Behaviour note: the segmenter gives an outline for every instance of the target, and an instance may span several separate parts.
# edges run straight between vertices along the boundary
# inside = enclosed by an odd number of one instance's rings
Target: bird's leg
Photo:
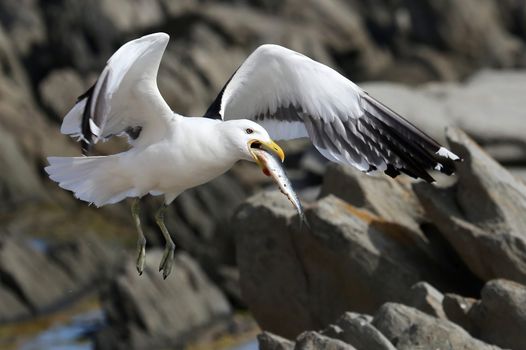
[[[159,271],[163,271],[163,278],[165,279],[170,273],[172,268],[174,257],[174,253],[175,245],[171,238],[170,234],[165,225],[164,220],[164,215],[167,205],[163,204],[159,209],[156,214],[155,218],[158,225],[162,233],[165,240],[165,250],[159,266]]]
[[[144,270],[145,258],[146,239],[141,226],[140,217],[140,198],[134,198],[131,207],[132,216],[133,216],[138,233],[137,248],[137,255],[136,267],[139,274],[141,276]]]

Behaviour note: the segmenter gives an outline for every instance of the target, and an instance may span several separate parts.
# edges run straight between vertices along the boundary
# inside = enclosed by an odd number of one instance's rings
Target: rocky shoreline
[[[495,161],[461,130],[452,128],[445,134],[451,149],[465,159],[457,165],[457,182],[443,188],[421,182],[412,184],[405,179],[394,180],[383,177],[366,177],[349,168],[334,165],[326,174],[320,197],[306,209],[311,228],[299,230],[294,212],[278,192],[260,193],[248,200],[237,213],[234,220],[242,294],[253,315],[264,330],[296,341],[295,349],[350,349],[354,346],[359,349],[409,349],[419,346],[432,348],[477,349],[503,348],[522,349],[526,344],[522,330],[526,325],[526,290],[524,278],[526,255],[526,227],[523,204],[526,199],[526,184],[512,175]],[[265,333],[260,338],[261,348],[266,349],[293,348],[293,344]],[[379,340],[381,335],[387,339],[383,347],[363,344]],[[364,315],[347,314],[333,324],[340,316],[349,311]]]
[[[248,1],[234,0],[118,0],[70,1],[4,0],[0,2],[0,296],[0,347],[19,333],[3,333],[1,326],[25,325],[78,302],[87,293],[100,295],[104,323],[84,335],[97,349],[183,346],[212,328],[215,338],[255,326],[252,320],[241,325],[231,321],[237,313],[252,313],[265,333],[259,337],[261,349],[343,347],[382,349],[440,346],[446,331],[455,338],[441,348],[483,347],[525,349],[518,327],[524,327],[524,286],[526,282],[525,225],[526,133],[524,88],[526,84],[526,8],[521,1],[501,0],[390,1],[324,0]],[[333,67],[430,134],[465,156],[454,178],[439,178],[435,186],[412,182],[405,178],[370,177],[324,161],[304,143],[285,143],[288,173],[305,202],[313,231],[299,231],[291,205],[278,193],[262,192],[275,186],[251,164],[243,163],[215,181],[180,195],[165,217],[179,249],[176,278],[161,282],[153,264],[141,280],[134,272],[135,229],[126,203],[97,209],[80,202],[48,180],[43,171],[48,155],[80,155],[78,145],[59,132],[60,121],[77,97],[91,85],[111,53],[127,40],[156,31],[167,31],[172,39],[161,64],[158,81],[162,94],[174,110],[189,115],[202,115],[235,68],[261,43],[276,43],[292,48]],[[145,200],[143,216],[148,243],[147,263],[155,264],[162,238],[151,218],[159,203],[152,198]],[[111,142],[98,145],[96,152],[103,155],[125,149],[124,143]]]

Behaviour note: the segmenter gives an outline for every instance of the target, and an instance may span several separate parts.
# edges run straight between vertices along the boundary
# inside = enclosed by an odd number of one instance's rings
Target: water
[[[253,340],[249,342],[241,345],[231,350],[258,350],[258,344],[257,340]]]
[[[28,336],[24,338],[27,339],[17,343],[16,349],[21,350],[93,350],[94,346],[91,340],[91,336],[97,331],[103,328],[105,324],[105,318],[100,306],[96,305],[88,306],[89,310],[85,307],[80,310],[73,310],[71,314],[59,319],[56,319],[49,328],[40,330],[39,332]],[[255,339],[228,349],[230,350],[258,350],[257,340]]]
[[[19,350],[90,350],[94,348],[91,342],[86,336],[103,327],[105,321],[104,316],[101,310],[93,310],[88,312],[75,316],[66,323],[54,326],[42,332],[34,338],[24,343]]]

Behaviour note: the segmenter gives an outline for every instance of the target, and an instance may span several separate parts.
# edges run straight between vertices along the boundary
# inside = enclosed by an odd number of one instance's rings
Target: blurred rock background
[[[73,349],[162,348],[229,349],[254,339],[259,327],[268,332],[258,337],[262,349],[314,348],[407,349],[418,344],[432,348],[448,343],[450,348],[526,348],[526,308],[526,190],[521,178],[526,178],[526,1],[522,0],[176,0],[0,0],[0,349],[53,349],[71,345]],[[144,218],[147,225],[149,269],[140,279],[133,268],[135,233],[127,202],[97,210],[73,199],[42,174],[48,155],[79,155],[79,146],[58,132],[61,119],[83,91],[91,85],[111,54],[126,41],[159,30],[172,36],[158,76],[160,91],[173,109],[189,115],[201,116],[230,75],[259,44],[279,43],[331,66],[467,158],[458,170],[458,182],[440,178],[440,188],[408,181],[366,177],[343,167],[329,166],[303,142],[286,144],[288,171],[309,209],[313,232],[298,232],[290,206],[279,194],[260,191],[273,185],[251,164],[240,164],[221,178],[186,193],[172,205],[166,221],[178,244],[177,269],[163,282],[154,267],[161,239],[150,215],[159,203],[156,198],[146,200]],[[110,142],[96,148],[101,155],[123,148],[123,143]],[[467,133],[454,129],[444,132],[445,125],[460,127]],[[246,348],[258,348],[253,340]]]

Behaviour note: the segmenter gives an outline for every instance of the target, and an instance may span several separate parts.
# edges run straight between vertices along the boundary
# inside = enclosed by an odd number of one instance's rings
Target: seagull
[[[258,47],[233,74],[202,117],[185,117],[172,111],[161,95],[156,82],[159,66],[170,37],[164,33],[154,33],[126,43],[113,54],[93,86],[81,96],[63,119],[60,132],[80,140],[84,155],[79,157],[49,157],[46,172],[61,187],[74,193],[75,197],[98,207],[119,202],[129,197],[133,198],[131,210],[138,234],[136,267],[140,275],[144,270],[146,241],[140,222],[140,198],[149,194],[154,196],[163,195],[165,201],[154,216],[166,242],[159,268],[165,279],[172,269],[175,245],[164,223],[164,214],[167,206],[180,194],[186,190],[205,183],[224,173],[240,160],[259,162],[252,149],[261,148],[284,160],[284,151],[273,141],[308,137],[321,154],[332,161],[353,166],[366,173],[383,172],[393,178],[402,173],[431,182],[435,181],[427,171],[431,168],[451,176],[454,170],[454,162],[460,158],[336,71],[299,53],[277,45],[267,44]],[[130,145],[127,151],[105,156],[86,156],[92,145],[115,136],[126,136]]]

